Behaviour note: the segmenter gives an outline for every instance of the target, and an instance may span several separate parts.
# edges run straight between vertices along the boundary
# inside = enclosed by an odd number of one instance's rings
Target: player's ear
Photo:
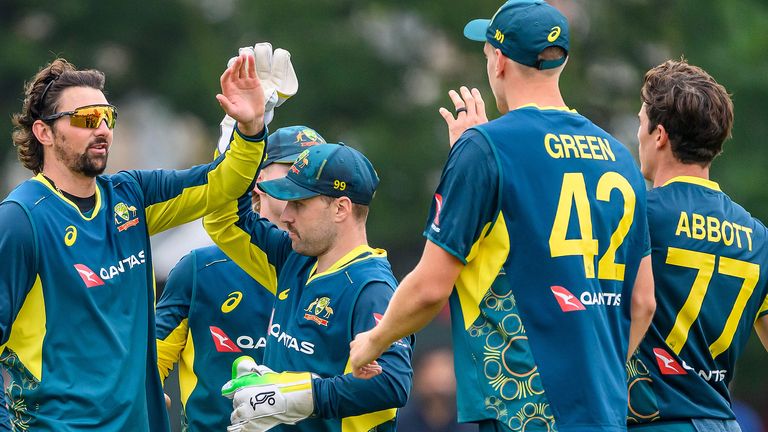
[[[658,124],[655,129],[656,134],[655,141],[656,148],[660,150],[665,146],[669,144],[669,136],[666,130],[662,124]]]
[[[53,141],[53,133],[52,126],[47,124],[41,120],[36,120],[32,126],[32,131],[35,136],[40,143],[45,146],[52,145]]]
[[[495,71],[496,77],[501,77],[504,75],[504,71],[507,64],[507,58],[498,48],[494,48],[494,55],[496,58],[495,67]]]
[[[341,197],[335,199],[332,205],[334,206],[334,222],[341,222],[349,218],[353,218],[353,204],[348,197]]]

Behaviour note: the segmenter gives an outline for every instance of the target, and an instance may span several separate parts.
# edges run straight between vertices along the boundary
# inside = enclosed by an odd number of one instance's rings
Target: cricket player
[[[176,362],[180,364],[179,375],[183,425],[189,432],[224,430],[228,427],[232,403],[221,396],[221,387],[230,377],[230,367],[235,359],[246,354],[261,362],[266,344],[267,329],[274,301],[277,280],[267,275],[255,279],[240,268],[215,245],[194,250],[180,260],[170,274],[156,309],[158,366],[162,380],[166,378]],[[271,132],[266,148],[266,157],[261,165],[257,182],[284,177],[296,157],[307,147],[326,142],[316,131],[305,126],[290,126]],[[285,225],[278,219],[287,202],[274,199],[255,188],[253,192],[261,215],[284,231]],[[226,129],[224,133],[229,137],[232,130]]]
[[[642,174],[654,185],[648,193],[648,218],[658,307],[651,326],[638,351],[628,363],[629,413],[630,431],[740,431],[732,409],[728,386],[733,377],[735,364],[754,327],[768,350],[768,278],[765,268],[768,261],[768,229],[723,192],[718,184],[708,178],[712,161],[721,153],[724,141],[730,137],[734,117],[732,101],[725,88],[703,70],[684,61],[668,61],[647,72],[641,92],[642,104],[639,114],[638,142]]]
[[[380,179],[366,157],[349,146],[336,144],[318,144],[301,153],[284,178],[258,183],[257,187],[271,197],[288,202],[281,216],[286,232],[251,212],[249,206],[233,204],[203,220],[206,229],[217,244],[242,268],[253,276],[272,273],[277,279],[277,297],[269,326],[263,365],[257,365],[250,359],[239,359],[233,366],[233,380],[224,386],[221,393],[233,399],[232,431],[268,430],[329,431],[394,431],[398,407],[405,405],[411,386],[411,340],[407,337],[389,346],[379,361],[387,370],[371,380],[353,378],[348,360],[348,345],[355,335],[373,328],[384,313],[396,285],[385,251],[368,246],[365,226],[369,206]]]
[[[265,99],[252,56],[242,55],[221,76],[222,93],[216,96],[224,111],[238,122],[230,153],[214,162],[182,171],[127,171],[104,176],[118,111],[104,96],[104,74],[95,70],[78,70],[64,59],[57,59],[40,70],[26,85],[22,110],[13,116],[13,139],[21,161],[35,176],[16,187],[0,206],[0,254],[5,258],[0,270],[0,362],[10,376],[7,398],[12,429],[39,431],[169,431],[155,351],[154,280],[149,236],[206,215],[247,191],[262,157],[266,133],[264,122]]]
[[[441,108],[453,145],[434,199],[424,234],[428,238],[420,263],[400,284],[386,314],[376,328],[355,338],[350,356],[353,370],[370,364],[394,341],[425,326],[449,300],[451,306],[459,422],[478,422],[481,431],[574,432],[619,431],[626,430],[626,378],[624,364],[650,323],[654,305],[643,179],[629,151],[617,140],[583,116],[565,106],[557,84],[568,55],[568,22],[555,8],[540,0],[513,0],[504,4],[490,20],[474,20],[463,29],[467,38],[484,42],[488,79],[502,117],[486,124],[484,106],[479,92],[462,87],[461,94],[451,91],[456,116]]]

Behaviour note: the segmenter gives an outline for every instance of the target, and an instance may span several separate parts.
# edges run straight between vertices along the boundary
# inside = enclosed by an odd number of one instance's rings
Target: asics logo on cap
[[[558,26],[554,26],[551,30],[547,38],[548,42],[552,42],[556,41],[558,37],[559,37],[561,32],[561,28]]]

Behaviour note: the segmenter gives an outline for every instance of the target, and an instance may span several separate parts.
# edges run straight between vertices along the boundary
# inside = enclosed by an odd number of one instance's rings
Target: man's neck
[[[362,246],[367,246],[367,239],[364,226],[361,230],[357,229],[353,229],[340,235],[334,245],[325,253],[317,257],[317,266],[315,274],[325,272],[346,255],[357,247]]]
[[[703,167],[696,164],[688,164],[676,163],[672,165],[660,167],[657,170],[653,180],[653,188],[662,186],[675,177],[685,176],[696,177],[709,180],[709,166]]]
[[[74,173],[67,169],[59,165],[45,165],[42,174],[55,183],[57,188],[70,194],[81,198],[89,197],[95,194],[96,186],[96,182],[94,177],[89,177]]]
[[[540,107],[562,107],[566,106],[558,87],[557,82],[548,81],[533,81],[522,83],[515,83],[507,87],[506,94],[508,110],[510,111],[527,104],[534,104]]]

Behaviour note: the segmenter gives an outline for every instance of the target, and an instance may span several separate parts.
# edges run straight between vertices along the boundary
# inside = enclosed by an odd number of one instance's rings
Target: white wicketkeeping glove
[[[248,52],[254,55],[257,74],[261,82],[265,97],[265,111],[264,118],[265,126],[269,124],[274,116],[274,109],[296,94],[298,90],[298,80],[290,59],[290,53],[286,50],[279,48],[273,51],[270,43],[264,42],[251,47],[243,47],[239,49],[239,53]],[[219,153],[223,153],[229,143],[232,131],[235,125],[235,120],[226,115],[221,123],[221,133],[218,147]],[[228,67],[236,60],[235,56],[228,61]]]
[[[249,356],[242,356],[235,360],[232,369],[232,379],[222,387],[222,395],[233,400],[233,411],[231,415],[231,425],[226,429],[230,432],[259,432],[266,431],[280,424],[294,424],[309,417],[315,411],[312,390],[312,374],[308,372],[290,372],[276,373],[265,366],[259,365]]]

